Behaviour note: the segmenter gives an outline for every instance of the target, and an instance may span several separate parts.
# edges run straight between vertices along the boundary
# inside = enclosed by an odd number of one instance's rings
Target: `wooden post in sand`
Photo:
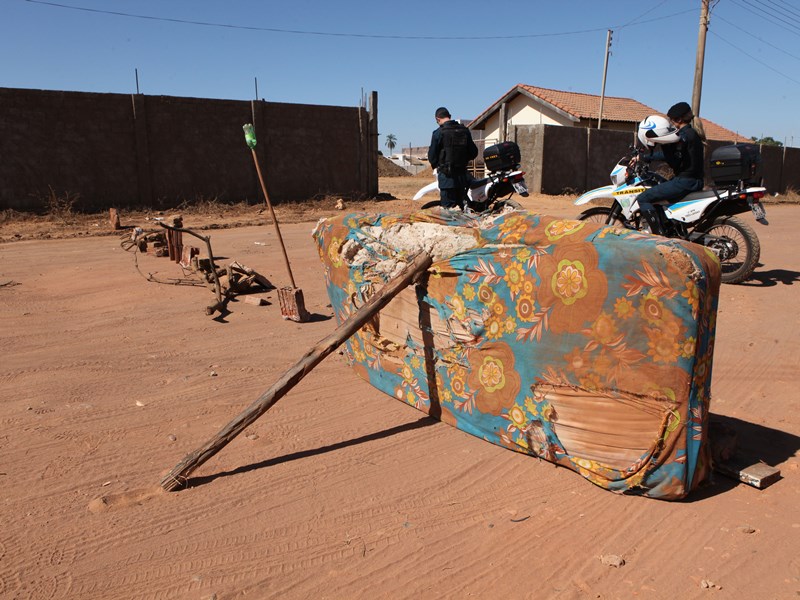
[[[219,451],[270,408],[328,355],[356,332],[397,294],[413,282],[416,276],[430,267],[432,263],[432,256],[422,251],[406,267],[400,274],[374,295],[331,334],[319,342],[292,367],[283,374],[275,384],[265,392],[243,412],[236,417],[203,446],[185,457],[161,482],[161,487],[167,491],[179,489],[185,486],[191,473]]]

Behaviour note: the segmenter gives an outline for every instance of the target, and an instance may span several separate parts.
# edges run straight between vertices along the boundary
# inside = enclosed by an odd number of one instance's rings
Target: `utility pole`
[[[607,32],[607,37],[602,82],[598,123],[597,128],[600,129],[602,122],[604,101],[608,62],[610,51],[612,36],[612,30],[608,29]]]
[[[701,12],[699,26],[698,44],[692,101],[692,111],[695,116],[693,123],[693,127],[697,130],[701,137],[705,140],[705,135],[702,123],[699,117],[702,88],[705,46],[709,19],[709,6],[710,0],[701,0]]]

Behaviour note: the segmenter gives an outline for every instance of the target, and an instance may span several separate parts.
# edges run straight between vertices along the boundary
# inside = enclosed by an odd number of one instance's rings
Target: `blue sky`
[[[0,87],[121,93],[136,92],[136,70],[142,94],[250,100],[254,97],[257,78],[259,97],[276,102],[355,106],[372,90],[378,91],[380,148],[385,151],[385,135],[394,133],[400,146],[427,145],[435,125],[433,111],[445,104],[456,118],[472,119],[517,83],[600,95],[607,29],[614,30],[605,94],[633,98],[663,111],[679,100],[692,100],[701,0],[580,0],[505,2],[463,0],[456,2],[321,0],[169,0],[0,0]],[[800,0],[713,0],[707,43],[700,115],[747,136],[767,136],[800,147]],[[144,18],[95,11],[110,11]]]

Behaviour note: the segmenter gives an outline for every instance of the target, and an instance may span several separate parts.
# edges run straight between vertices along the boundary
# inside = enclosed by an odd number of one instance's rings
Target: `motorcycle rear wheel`
[[[590,208],[584,211],[578,216],[578,220],[594,223],[621,226],[626,226],[624,222],[617,217],[612,218],[610,222],[608,220],[611,213],[611,208],[609,207],[598,206]]]
[[[433,200],[435,201],[430,201],[426,203],[421,206],[421,210],[425,210],[436,207],[441,206],[441,201],[439,200]]]
[[[734,216],[717,217],[703,233],[732,240],[738,247],[738,253],[731,259],[721,262],[722,275],[720,280],[724,283],[733,284],[740,283],[750,278],[760,260],[760,242],[755,232],[747,223]]]

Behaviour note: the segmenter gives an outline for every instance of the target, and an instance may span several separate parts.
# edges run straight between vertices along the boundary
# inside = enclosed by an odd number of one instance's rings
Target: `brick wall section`
[[[258,140],[257,152],[272,202],[306,200],[324,194],[363,197],[377,195],[377,119],[361,108],[138,95],[88,93],[0,88],[0,209],[39,210],[46,208],[50,187],[57,196],[80,195],[76,209],[149,206],[165,208],[201,199],[263,201],[250,151],[245,146],[241,125],[254,121]],[[531,191],[552,194],[579,192],[608,184],[608,173],[633,142],[631,134],[616,131],[539,125],[515,127],[511,137],[520,145],[523,169]],[[800,189],[800,149],[763,146],[762,151],[765,184],[771,194]],[[709,142],[707,154],[723,142]],[[377,93],[372,111],[377,116]]]
[[[257,153],[272,202],[304,200],[323,194],[365,197],[377,195],[377,140],[370,133],[369,114],[361,108],[155,96],[69,92],[0,88],[0,209],[37,210],[45,209],[50,185],[58,196],[81,194],[75,208],[86,209],[145,206],[174,207],[184,201],[215,198],[224,200],[264,202],[250,151],[243,140],[242,124],[254,121],[258,140]]]
[[[620,158],[630,152],[630,146],[634,143],[633,134],[625,132],[545,125],[515,126],[512,138],[520,145],[522,165],[531,192],[557,195],[567,193],[581,192],[610,184],[609,173]],[[761,146],[764,184],[769,193],[783,193],[790,189],[800,190],[800,149],[769,146]],[[708,159],[713,150],[732,142],[708,141],[706,152],[706,174],[709,175]]]
[[[800,192],[800,148],[789,147],[791,148],[785,148],[781,178],[782,191],[792,190],[796,192]]]
[[[586,183],[583,189],[586,190],[610,184],[609,174],[619,159],[629,153],[629,149],[635,142],[635,134],[631,132],[611,131],[592,129],[588,129],[588,167],[586,175]]]
[[[0,89],[0,208],[30,209],[45,207],[50,185],[59,197],[66,193],[81,194],[83,204],[95,197],[116,200],[121,191],[124,197],[137,187],[136,178],[133,123],[130,96],[103,94],[87,94],[78,99],[73,93]]]

